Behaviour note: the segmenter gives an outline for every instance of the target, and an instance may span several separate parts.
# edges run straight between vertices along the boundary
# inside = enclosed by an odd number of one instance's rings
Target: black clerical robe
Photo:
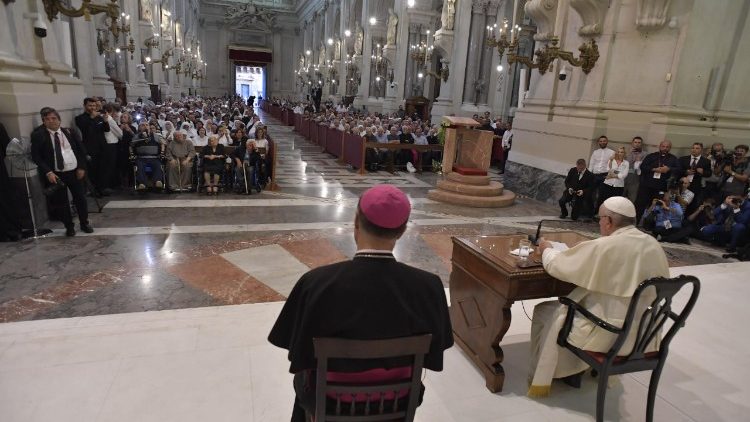
[[[313,269],[302,276],[291,292],[269,336],[269,341],[276,346],[289,350],[290,372],[295,373],[316,367],[312,338],[317,337],[330,337],[365,340],[392,338],[421,334],[432,334],[432,342],[424,363],[424,368],[439,371],[443,368],[443,351],[453,345],[452,332],[444,288],[438,276],[396,261],[392,254],[374,253],[359,253],[352,260]],[[376,362],[350,362],[344,367],[336,367],[337,371],[360,371],[378,367],[392,367],[404,364],[396,361]]]

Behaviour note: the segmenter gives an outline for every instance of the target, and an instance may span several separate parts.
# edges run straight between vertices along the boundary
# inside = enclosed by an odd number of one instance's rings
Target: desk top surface
[[[454,237],[454,244],[458,244],[475,252],[482,257],[509,273],[532,273],[542,271],[541,262],[541,256],[533,245],[534,251],[529,257],[527,267],[519,266],[520,258],[509,253],[518,247],[519,240],[528,238],[527,234],[514,234],[509,235],[470,236]],[[570,248],[583,241],[592,239],[574,232],[556,232],[554,233],[543,233],[543,237],[548,240],[566,243]]]

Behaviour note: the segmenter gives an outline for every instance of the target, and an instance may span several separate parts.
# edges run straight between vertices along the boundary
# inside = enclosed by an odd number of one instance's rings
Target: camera
[[[63,180],[57,179],[57,183],[51,184],[45,188],[44,187],[43,194],[46,196],[50,196],[55,194],[60,191],[65,189],[66,185],[61,181]]]
[[[561,81],[565,81],[567,77],[567,72],[566,67],[563,67],[560,71],[558,77],[559,80]]]
[[[38,14],[33,24],[34,28],[34,32],[37,37],[41,38],[45,38],[47,35],[47,26],[43,19],[41,14]]]

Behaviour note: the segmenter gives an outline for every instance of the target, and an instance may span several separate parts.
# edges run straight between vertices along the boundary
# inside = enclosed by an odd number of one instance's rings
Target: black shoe
[[[568,215],[566,214],[563,214],[559,215],[560,220],[561,219],[565,219],[568,218]]]
[[[260,193],[262,189],[260,185],[257,185],[256,188],[257,193]]]
[[[102,196],[109,196],[113,193],[112,189],[108,188],[106,188],[101,191]]]
[[[582,376],[584,372],[581,372],[576,374],[565,377],[561,379],[564,383],[572,387],[577,389],[581,387]]]
[[[67,237],[71,237],[75,236],[76,233],[73,226],[71,226],[66,228],[66,232],[65,234]]]
[[[94,231],[94,230],[90,224],[88,223],[83,224],[83,222],[80,226],[81,230],[86,233],[93,233]]]

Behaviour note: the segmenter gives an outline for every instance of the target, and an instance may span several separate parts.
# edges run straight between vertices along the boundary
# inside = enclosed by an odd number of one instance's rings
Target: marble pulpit
[[[504,189],[502,183],[491,180],[487,172],[490,164],[493,136],[492,132],[473,129],[480,124],[471,118],[449,116],[445,116],[442,123],[445,128],[445,140],[442,165],[443,179],[438,181],[437,188],[428,192],[428,198],[442,202],[474,207],[505,207],[513,204],[515,197],[514,193]]]

